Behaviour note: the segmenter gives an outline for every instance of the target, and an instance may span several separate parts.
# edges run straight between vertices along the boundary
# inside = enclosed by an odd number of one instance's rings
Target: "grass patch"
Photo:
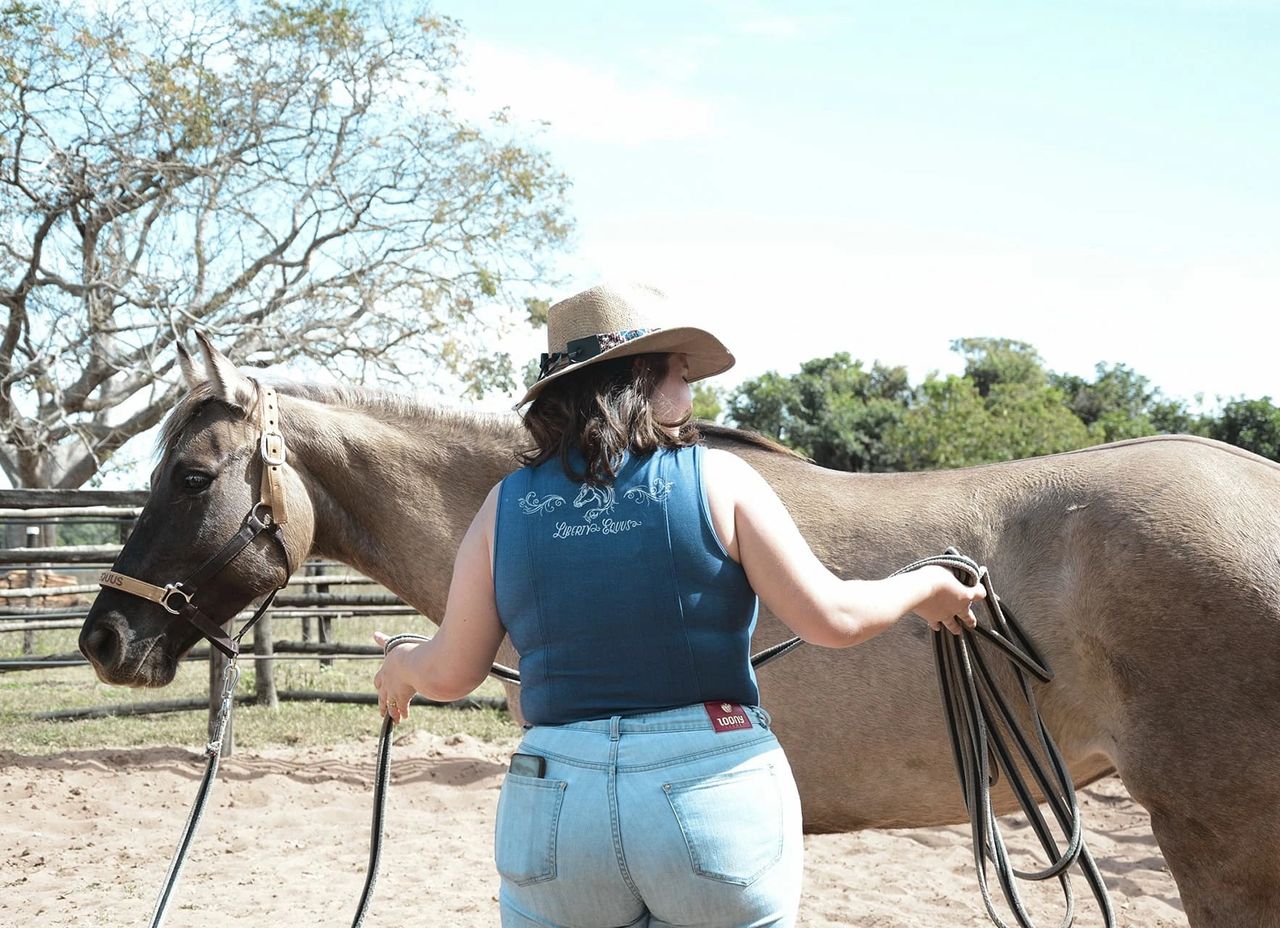
[[[208,699],[208,667],[204,662],[182,663],[173,683],[162,689],[132,689],[102,684],[88,666],[0,673],[0,748],[24,754],[43,754],[85,748],[173,745],[202,748],[206,740],[207,708],[161,714],[66,721],[33,720],[32,713],[50,710],[183,699]],[[289,701],[275,710],[254,706],[237,706],[233,715],[236,747],[255,748],[276,745],[320,746],[378,736],[382,724],[376,706]],[[373,693],[372,678],[378,667],[377,660],[334,660],[330,668],[313,661],[286,660],[276,663],[275,677],[277,689]],[[414,706],[408,721],[399,726],[400,732],[423,731],[444,735],[463,733],[488,742],[514,737],[520,730],[506,711],[487,709],[451,709]],[[372,644],[372,630],[429,632],[429,624],[413,615],[378,618],[337,619],[332,626],[339,641]],[[78,630],[36,631],[34,652],[36,656],[75,651]],[[0,657],[21,657],[21,633],[0,634]],[[243,662],[237,694],[254,694],[254,664]],[[275,619],[276,639],[301,637],[295,619]],[[478,690],[477,695],[503,696],[504,689],[491,679]]]

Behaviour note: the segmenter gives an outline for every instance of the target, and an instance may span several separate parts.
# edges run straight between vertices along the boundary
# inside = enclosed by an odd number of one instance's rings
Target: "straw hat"
[[[671,310],[662,291],[643,285],[601,284],[550,306],[547,325],[548,351],[541,356],[540,377],[516,405],[517,409],[536,398],[546,385],[558,378],[604,360],[643,353],[685,353],[688,359],[690,382],[723,372],[735,363],[734,357],[717,338],[704,330],[692,327],[663,327],[664,316]]]

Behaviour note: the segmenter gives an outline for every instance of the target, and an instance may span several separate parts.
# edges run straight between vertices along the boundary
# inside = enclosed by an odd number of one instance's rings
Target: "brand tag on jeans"
[[[714,731],[718,733],[752,728],[751,720],[741,705],[737,704],[710,702],[704,704]]]

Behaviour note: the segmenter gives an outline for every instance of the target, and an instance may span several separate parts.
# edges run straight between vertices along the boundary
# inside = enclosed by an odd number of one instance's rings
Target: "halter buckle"
[[[285,442],[282,435],[278,432],[269,432],[263,431],[260,440],[260,454],[265,464],[271,466],[284,466],[286,458]]]
[[[183,605],[190,604],[193,594],[181,588],[180,583],[168,583],[164,588],[164,592],[162,597],[159,601],[160,605],[168,612],[174,615],[179,615],[181,606],[177,609],[173,608],[169,605],[169,598],[175,594],[183,597],[184,601]]]

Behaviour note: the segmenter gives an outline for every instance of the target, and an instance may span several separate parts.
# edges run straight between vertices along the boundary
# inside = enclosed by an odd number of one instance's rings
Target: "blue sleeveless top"
[[[569,480],[557,459],[516,471],[501,483],[495,529],[494,578],[498,613],[521,659],[521,709],[530,724],[555,724],[659,710],[708,701],[758,704],[758,687],[749,660],[750,637],[757,618],[758,600],[741,566],[730,558],[713,530],[702,480],[703,448],[698,445],[641,456],[626,454],[613,486],[598,488]]]

